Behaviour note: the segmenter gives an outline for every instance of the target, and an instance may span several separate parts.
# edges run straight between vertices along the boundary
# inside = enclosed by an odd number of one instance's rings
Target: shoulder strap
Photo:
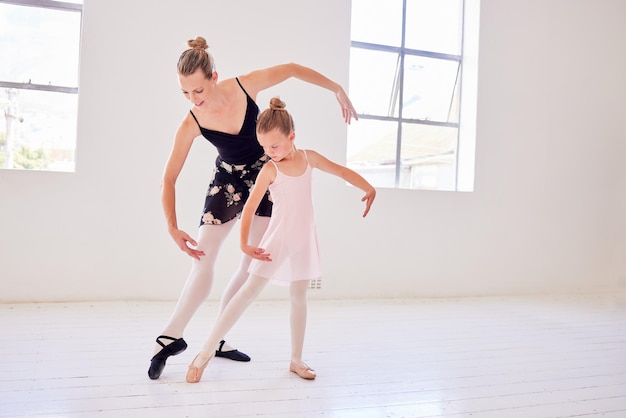
[[[201,127],[196,117],[192,111],[191,109],[190,112],[190,113],[197,124],[200,129]]]
[[[242,90],[246,95],[249,99],[250,97],[249,95],[242,85],[239,80],[238,77],[235,77],[236,80]]]

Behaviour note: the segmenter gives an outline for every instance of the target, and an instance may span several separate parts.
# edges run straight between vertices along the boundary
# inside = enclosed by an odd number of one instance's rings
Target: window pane
[[[28,90],[0,89],[0,106],[4,108],[4,123],[0,123],[0,168],[35,169],[59,171],[74,171],[74,153],[76,141],[77,107],[78,95],[62,93]]]
[[[458,152],[474,152],[472,147],[458,147],[459,137],[461,74],[463,54],[463,38],[464,0],[352,0],[352,42],[350,68],[350,96],[361,119],[348,128],[348,165],[378,187],[418,189],[457,190],[460,161],[466,161],[468,156]],[[478,14],[471,3],[468,9],[476,19]],[[435,126],[431,121],[447,126]],[[473,137],[466,140],[471,144]],[[357,42],[374,45],[361,45]]]
[[[28,83],[72,87],[78,87],[78,65],[81,13],[76,11],[65,11],[43,8],[22,6],[0,3],[0,56],[2,60],[0,67],[0,80],[21,83]]]
[[[451,54],[457,55],[461,53],[462,14],[463,8],[462,0],[407,0],[407,12],[405,46],[410,49],[414,49]]]
[[[368,50],[357,48],[351,48],[350,67],[350,86],[349,91],[351,99],[358,113],[381,116],[398,116],[397,76],[399,61],[398,55],[394,53]]]
[[[455,61],[444,60],[418,56],[405,56],[405,74],[403,104],[403,117],[407,118],[445,122],[458,120],[458,107],[454,98],[459,69],[459,63]]]
[[[354,41],[364,42],[394,46],[400,46],[402,33],[402,0],[352,0],[352,7],[351,32],[351,39]]]
[[[404,123],[402,127],[402,131],[400,188],[417,189],[455,190],[456,178],[456,160],[458,128],[432,126],[420,124],[412,124]]]
[[[397,139],[397,122],[380,121],[361,119],[356,123],[352,123],[348,128],[347,162],[348,166],[359,173],[376,187],[395,187],[395,178]]]

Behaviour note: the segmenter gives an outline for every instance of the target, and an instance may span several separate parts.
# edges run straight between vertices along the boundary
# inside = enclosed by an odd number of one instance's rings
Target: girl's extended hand
[[[264,249],[248,245],[242,245],[241,248],[243,252],[252,258],[257,259],[263,261],[272,261],[269,253],[265,253]]]
[[[374,200],[376,195],[376,191],[373,187],[372,189],[368,190],[361,200],[366,202],[366,207],[362,217],[364,217],[367,215]]]
[[[343,116],[346,123],[350,124],[351,119],[353,116],[355,120],[358,120],[358,116],[356,111],[353,106],[349,98],[343,89],[344,88],[340,88],[340,90],[336,93],[336,97],[342,109]]]
[[[169,232],[179,248],[193,258],[199,261],[201,257],[205,255],[204,251],[193,248],[197,246],[197,242],[190,237],[187,233],[179,229],[175,229]]]

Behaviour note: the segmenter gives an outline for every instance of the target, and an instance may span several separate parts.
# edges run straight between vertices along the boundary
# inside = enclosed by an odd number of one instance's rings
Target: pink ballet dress
[[[276,164],[272,161],[276,169],[276,178],[269,188],[270,193],[273,204],[272,215],[267,229],[259,245],[265,252],[270,254],[272,261],[253,260],[247,272],[269,279],[276,284],[288,285],[291,281],[302,280],[309,280],[321,277],[321,263],[316,229],[314,219],[312,196],[312,169],[309,164],[306,151],[297,151],[303,152],[307,162],[305,172],[298,176],[290,176],[281,172]]]

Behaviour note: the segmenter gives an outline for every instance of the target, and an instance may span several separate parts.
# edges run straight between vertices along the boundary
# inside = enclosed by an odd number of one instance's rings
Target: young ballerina
[[[302,359],[307,313],[306,296],[309,280],[321,277],[321,268],[313,210],[312,193],[312,169],[316,168],[341,178],[365,192],[361,200],[365,202],[363,217],[367,215],[376,195],[375,189],[359,174],[348,168],[333,162],[313,150],[298,150],[294,144],[295,135],[293,119],[285,109],[285,103],[274,97],[270,102],[270,108],[262,112],[257,123],[257,139],[271,160],[261,170],[249,198],[244,207],[241,219],[240,243],[242,251],[253,259],[249,269],[250,277],[230,301],[218,319],[210,335],[188,369],[186,380],[191,383],[198,383],[209,361],[214,355],[214,347],[232,327],[269,281],[290,286],[291,359],[289,370],[304,379],[315,379],[316,373]],[[254,211],[266,194],[268,189],[273,203],[273,213],[266,231],[258,246],[250,239]]]
[[[193,106],[183,119],[176,133],[173,146],[164,171],[162,183],[162,204],[169,232],[178,247],[192,258],[192,267],[173,313],[165,327],[157,338],[148,373],[151,379],[159,379],[169,357],[183,352],[188,347],[182,335],[191,318],[209,294],[212,286],[214,265],[220,248],[235,224],[260,169],[268,160],[256,137],[256,120],[259,110],[255,100],[258,93],[293,77],[332,91],[341,107],[344,120],[349,124],[352,117],[357,118],[356,112],[342,87],[314,70],[297,64],[285,64],[254,71],[242,76],[218,81],[218,76],[205,39],[198,37],[188,42],[189,48],[180,55],[177,67],[181,91]],[[201,135],[215,146],[218,152],[213,175],[205,200],[197,241],[178,227],[175,204],[175,185],[195,138]],[[220,302],[220,313],[248,276],[247,271],[251,258],[244,254],[238,268],[226,286]],[[250,238],[252,243],[258,242],[268,224],[272,205],[265,196],[256,212],[251,226]],[[250,357],[220,341],[214,346],[215,355],[238,361],[249,361]]]

